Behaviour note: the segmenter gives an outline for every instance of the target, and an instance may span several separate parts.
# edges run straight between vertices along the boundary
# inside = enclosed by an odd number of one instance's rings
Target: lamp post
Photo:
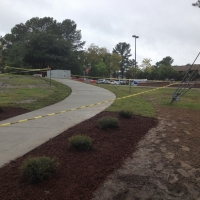
[[[135,39],[135,69],[134,78],[136,78],[136,39],[140,37],[139,36],[133,35],[132,37],[136,38]]]
[[[112,54],[108,53],[109,59],[109,68],[108,66],[109,70],[109,75],[111,79],[111,72],[110,59],[111,55]]]

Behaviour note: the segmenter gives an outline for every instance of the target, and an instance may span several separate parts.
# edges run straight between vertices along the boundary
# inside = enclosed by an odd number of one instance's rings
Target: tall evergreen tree
[[[81,36],[81,31],[76,29],[77,27],[76,23],[73,21],[69,19],[64,20],[60,25],[59,23],[61,33],[63,38],[64,39],[69,42],[72,46],[72,50],[78,50],[82,49],[85,43],[86,42],[82,42],[81,40],[82,34]]]
[[[118,43],[113,50],[113,53],[116,53],[120,55],[122,59],[120,63],[120,69],[122,77],[122,78],[124,77],[124,73],[129,66],[131,65],[129,59],[130,55],[131,57],[130,51],[131,53],[130,44],[128,44],[124,42],[122,43]]]

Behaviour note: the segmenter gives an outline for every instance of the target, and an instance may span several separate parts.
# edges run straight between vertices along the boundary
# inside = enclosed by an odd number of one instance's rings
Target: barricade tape
[[[36,120],[42,118],[52,116],[59,114],[66,113],[64,112],[74,111],[80,109],[82,109],[94,106],[100,105],[105,103],[112,102],[116,100],[119,100],[128,98],[150,92],[160,89],[168,87],[175,84],[175,83],[171,84],[170,84],[166,86],[156,88],[142,92],[140,92],[135,94],[129,95],[122,97],[117,98],[115,99],[107,100],[100,102],[96,103],[83,106],[75,108],[69,109],[70,110],[65,110],[57,112],[44,115],[38,116],[32,118],[24,119],[18,121],[5,123],[6,124],[0,124],[0,127],[3,127],[8,126],[14,124],[25,122],[32,120]]]
[[[132,81],[135,79],[126,79],[122,78],[124,79],[120,78],[112,78],[98,77],[85,76],[77,75],[72,75],[71,73],[71,77],[85,78],[92,79],[96,79],[94,80],[99,79],[112,80],[128,81]]]
[[[113,80],[128,81],[138,80],[139,79],[135,79],[133,78],[128,79],[122,78],[124,79],[120,78],[112,78],[98,77],[87,76],[86,74],[86,76],[78,75],[71,74],[71,77],[83,78],[96,79],[100,79]],[[148,82],[162,82],[164,81],[156,80],[148,80]]]
[[[116,80],[114,79],[118,80],[118,78],[112,78],[98,77],[85,76],[79,75],[75,75],[71,74],[71,77],[75,77],[84,78],[99,79],[105,79],[109,80],[107,79],[112,80]],[[122,80],[130,80],[128,79],[119,79]]]
[[[31,69],[23,68],[18,68],[6,66],[5,68],[9,68],[14,69],[28,71],[47,71],[51,69],[51,68],[35,69]]]

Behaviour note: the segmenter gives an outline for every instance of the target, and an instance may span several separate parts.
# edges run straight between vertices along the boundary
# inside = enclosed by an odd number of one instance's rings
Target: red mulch
[[[157,121],[155,118],[151,118],[134,115],[131,119],[120,119],[120,128],[112,129],[106,131],[100,130],[97,126],[97,122],[101,117],[108,116],[118,117],[118,113],[105,111],[69,129],[58,136],[52,139],[35,149],[5,166],[0,169],[0,200],[30,200],[34,199],[41,200],[49,199],[54,200],[82,200],[91,199],[93,192],[112,172],[123,164],[124,159],[131,155],[136,149],[136,145],[147,132],[151,128],[157,125]],[[42,183],[32,185],[26,182],[21,176],[19,168],[23,160],[31,156],[41,156],[43,155],[57,158],[60,164],[60,167],[56,174],[54,174],[47,180]],[[68,143],[68,138],[75,134],[84,134],[90,136],[93,140],[93,149],[88,151],[82,152],[70,149]]]
[[[29,110],[21,108],[13,107],[3,107],[2,110],[3,108],[3,112],[0,112],[0,121],[3,120],[8,119],[15,116],[29,112],[30,112]]]

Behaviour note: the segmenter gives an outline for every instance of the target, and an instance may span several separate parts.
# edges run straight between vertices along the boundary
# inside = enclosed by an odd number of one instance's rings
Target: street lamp
[[[108,53],[109,59],[109,65],[108,70],[109,68],[109,75],[111,79],[111,72],[110,59],[111,55],[112,54]]]
[[[135,39],[135,69],[134,78],[136,78],[136,39],[140,37],[139,36],[133,35],[132,37],[136,38]]]

